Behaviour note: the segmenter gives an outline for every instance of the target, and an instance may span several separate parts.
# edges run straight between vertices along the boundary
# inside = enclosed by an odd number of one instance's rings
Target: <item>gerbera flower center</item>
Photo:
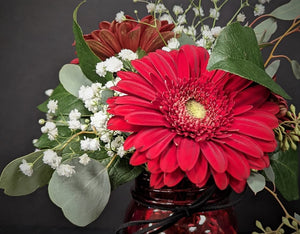
[[[185,106],[188,113],[191,117],[202,119],[204,118],[206,114],[206,110],[203,105],[198,102],[194,100],[190,100],[186,102]]]

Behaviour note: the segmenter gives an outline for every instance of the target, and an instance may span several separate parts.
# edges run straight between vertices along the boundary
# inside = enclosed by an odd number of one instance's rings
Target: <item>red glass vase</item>
[[[126,214],[125,221],[126,222],[141,220],[151,220],[162,219],[172,215],[175,208],[191,205],[196,200],[200,198],[210,186],[209,183],[206,187],[198,188],[187,180],[183,180],[180,184],[172,188],[166,187],[159,189],[154,189],[149,186],[149,173],[144,173],[136,179],[134,187],[132,191],[133,200],[129,206]],[[205,233],[212,234],[232,234],[237,233],[236,219],[233,208],[229,207],[210,211],[200,211],[190,214],[190,216],[182,218],[170,227],[159,233],[162,234],[187,234],[185,233],[201,234]],[[226,190],[216,190],[206,203],[207,204],[217,204],[220,200],[224,201],[229,197],[230,191]],[[137,225],[128,227],[125,233],[131,234],[153,225],[151,222],[147,224]]]

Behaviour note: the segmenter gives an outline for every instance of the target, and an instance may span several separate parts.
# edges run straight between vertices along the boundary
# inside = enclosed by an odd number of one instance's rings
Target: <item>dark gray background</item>
[[[75,57],[74,49],[71,45],[73,41],[72,26],[72,11],[80,1],[76,0],[11,0],[7,1],[1,0],[0,13],[0,69],[1,81],[0,104],[1,108],[0,115],[0,145],[1,149],[0,164],[1,172],[5,165],[17,157],[27,154],[33,151],[31,140],[40,136],[40,127],[37,122],[39,118],[44,117],[35,107],[45,100],[44,90],[58,86],[58,72],[62,65],[68,62]],[[9,197],[0,192],[0,234],[33,233],[112,233],[121,224],[126,207],[130,200],[130,189],[132,182],[113,191],[109,204],[101,216],[86,228],[79,228],[75,227],[65,219],[60,209],[50,202],[47,193],[47,189],[43,188],[28,196],[20,197]],[[240,233],[250,233],[254,228],[254,223],[256,219],[262,220],[264,224],[274,226],[280,221],[282,213],[279,207],[269,194],[262,192],[255,197],[253,196],[236,206]],[[97,28],[99,20],[113,20],[116,13],[122,10],[129,14],[133,15],[133,9],[139,9],[141,18],[145,12],[143,4],[133,4],[131,0],[90,0],[79,10],[79,22],[82,26],[85,34]],[[299,111],[300,110],[299,93],[300,81],[294,80],[287,61],[282,61],[282,68],[278,75],[279,81],[292,97]],[[293,58],[299,60],[299,34],[287,38],[281,47]],[[300,201],[284,202],[291,213],[295,211],[300,213]],[[286,2],[282,0],[272,0],[268,8],[274,8]],[[179,0],[167,0],[169,4],[182,2]],[[229,7],[228,14],[232,11]],[[284,23],[285,27],[289,25]]]

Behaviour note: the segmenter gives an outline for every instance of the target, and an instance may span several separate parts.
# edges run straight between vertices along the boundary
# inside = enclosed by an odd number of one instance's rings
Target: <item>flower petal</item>
[[[208,171],[208,164],[206,159],[201,153],[195,165],[191,170],[187,171],[186,172],[187,176],[189,179],[191,181],[196,184],[200,184],[204,182],[207,177],[207,173],[208,174],[210,175],[210,171]]]
[[[131,113],[125,116],[125,119],[128,123],[136,125],[147,126],[161,126],[170,127],[169,123],[168,122],[163,115],[157,112],[150,110],[146,111],[139,111]]]
[[[198,159],[200,152],[200,145],[197,143],[192,139],[191,139],[184,137],[181,141],[178,147],[177,152],[177,158],[179,167],[184,171],[188,171],[192,169],[195,165]]]
[[[165,152],[161,154],[160,161],[160,167],[163,172],[171,173],[172,172],[178,168],[178,164],[176,154],[177,148],[173,143]]]
[[[176,185],[184,178],[185,175],[179,168],[173,172],[169,173],[164,173],[164,184],[167,186],[172,187]]]

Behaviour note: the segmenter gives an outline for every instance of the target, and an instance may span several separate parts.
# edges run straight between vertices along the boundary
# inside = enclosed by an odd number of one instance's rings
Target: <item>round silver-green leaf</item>
[[[97,219],[104,209],[108,202],[110,196],[111,188],[107,169],[99,162],[93,159],[85,166],[79,163],[78,159],[72,159],[74,160],[64,162],[75,167],[75,173],[70,177],[60,176],[55,172],[52,177],[49,184],[48,191],[50,198],[55,204],[61,208],[65,216],[69,221],[78,226],[85,226]]]
[[[256,194],[264,189],[265,185],[266,185],[266,181],[264,176],[258,173],[251,173],[250,177],[247,179],[247,183],[251,190]]]

